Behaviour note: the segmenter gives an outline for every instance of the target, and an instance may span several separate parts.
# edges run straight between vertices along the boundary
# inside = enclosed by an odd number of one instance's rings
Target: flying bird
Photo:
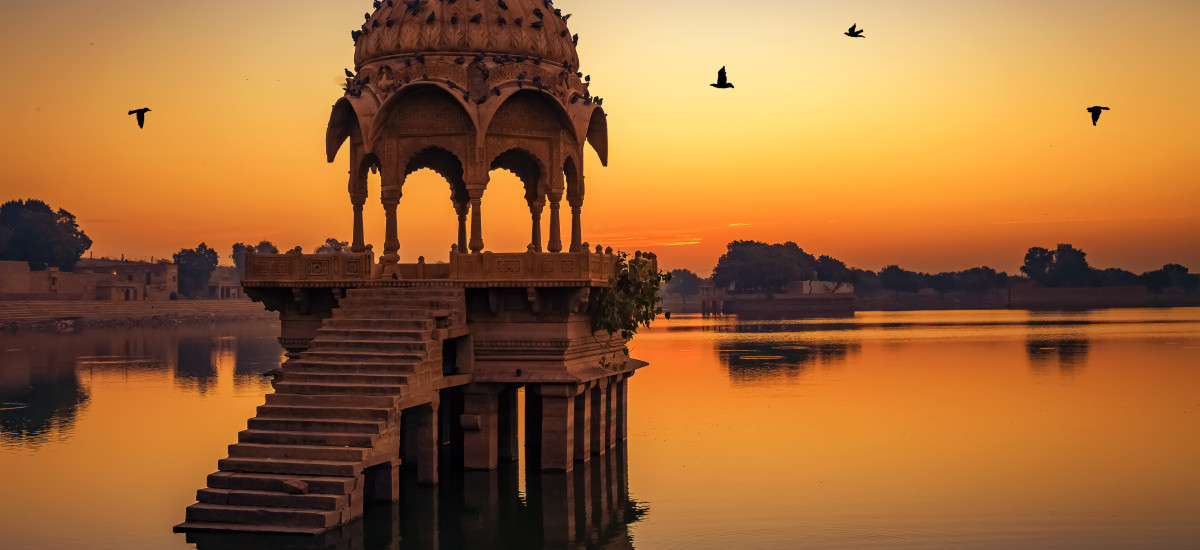
[[[853,38],[865,38],[863,35],[864,30],[856,30],[857,24],[853,24],[845,34],[846,35]]]
[[[718,71],[717,82],[709,85],[716,88],[734,88],[734,85],[727,81],[726,69],[727,68],[723,67]]]
[[[1111,110],[1107,107],[1098,106],[1094,106],[1087,109],[1086,110],[1091,113],[1092,122],[1094,126],[1096,126],[1102,111]]]
[[[142,109],[132,110],[127,113],[130,115],[136,115],[137,120],[139,128],[143,128],[144,126],[145,113],[152,110],[149,108],[140,108]]]

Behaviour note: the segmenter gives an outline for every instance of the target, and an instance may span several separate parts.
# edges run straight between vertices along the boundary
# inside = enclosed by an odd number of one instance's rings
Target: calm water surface
[[[285,540],[224,537],[189,540],[169,532],[270,387],[260,374],[279,365],[278,327],[251,325],[151,330],[91,331],[70,335],[0,334],[0,549],[328,548],[341,550],[482,548],[793,549],[1010,549],[1200,549],[1200,308],[1050,313],[1010,311],[861,313],[848,319],[759,322],[678,317],[638,336],[633,355],[652,363],[630,381],[630,439],[626,448],[567,475],[526,475],[518,466],[490,474],[450,475],[436,492],[408,486],[403,504],[372,508],[366,520],[304,545]]]

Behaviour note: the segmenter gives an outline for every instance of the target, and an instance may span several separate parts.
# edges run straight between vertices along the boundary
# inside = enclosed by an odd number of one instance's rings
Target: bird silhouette
[[[709,85],[716,88],[734,88],[734,85],[727,81],[726,68],[722,67],[718,72],[717,79],[717,83],[711,84]]]
[[[844,33],[846,35],[853,38],[864,38],[863,34],[864,30],[856,30],[857,25],[855,24],[849,28],[848,32]]]
[[[1095,127],[1101,114],[1101,111],[1110,110],[1108,107],[1094,106],[1087,109],[1086,110],[1091,113],[1092,122]]]
[[[353,72],[352,72],[348,69],[344,69],[345,75],[349,78],[353,79],[355,76]]]
[[[142,109],[132,110],[127,113],[130,115],[136,115],[137,120],[139,128],[143,128],[144,126],[145,113],[152,110],[149,108],[140,108]]]

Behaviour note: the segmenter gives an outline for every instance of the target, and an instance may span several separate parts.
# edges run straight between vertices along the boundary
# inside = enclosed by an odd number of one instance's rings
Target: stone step
[[[373,437],[369,434],[357,434],[299,431],[245,430],[238,433],[238,441],[244,443],[291,445],[319,445],[337,447],[371,447],[373,443]]]
[[[389,386],[370,384],[365,385],[353,384],[317,383],[295,382],[275,382],[277,391],[298,394],[315,395],[400,395],[407,389],[406,385]]]
[[[329,350],[316,349],[303,352],[301,359],[316,362],[323,361],[346,362],[367,362],[401,364],[411,364],[418,363],[424,360],[424,354],[398,352],[394,353],[375,351]],[[288,369],[285,364],[284,371]]]
[[[258,416],[284,418],[314,418],[340,420],[367,420],[385,422],[395,417],[394,409],[384,408],[353,407],[313,406],[281,405],[264,405],[257,408]]]
[[[333,407],[360,407],[389,409],[396,407],[396,398],[391,396],[362,396],[332,395],[326,396],[271,393],[266,395],[266,405],[296,406]]]
[[[186,513],[186,522],[195,522],[260,525],[274,525],[316,528],[327,528],[335,526],[340,520],[340,513],[336,511],[308,510],[299,510],[280,508],[265,508],[249,506],[219,505],[197,503],[188,507]]]
[[[355,362],[333,361],[314,361],[298,360],[287,364],[287,372],[314,372],[337,373],[382,374],[412,374],[416,372],[417,363]]]
[[[219,546],[214,545],[210,547],[231,550],[239,548],[250,548],[257,550],[263,547],[257,536],[272,536],[276,535],[294,537],[299,535],[316,536],[327,531],[327,528],[303,527],[297,527],[278,525],[254,525],[200,522],[188,521],[177,525],[172,529],[176,533],[187,533],[186,541],[190,544],[208,544],[214,542],[213,537],[221,537]],[[245,535],[257,535],[252,539],[247,539]],[[240,544],[249,544],[249,546],[237,546]]]
[[[408,384],[411,375],[397,374],[367,374],[331,372],[284,372],[281,382],[290,383],[340,384],[361,385],[403,386]]]
[[[345,477],[303,476],[280,474],[219,472],[208,475],[207,482],[209,488],[235,490],[281,492],[285,493],[289,492],[288,483],[294,488],[298,482],[307,489],[306,494],[347,495],[355,489],[355,479]]]
[[[453,299],[424,298],[412,297],[352,297],[339,301],[339,308],[384,307],[391,309],[397,308],[404,309],[425,310],[454,309],[458,304],[457,300]]]
[[[300,476],[309,475],[331,477],[353,477],[359,473],[359,464],[351,462],[304,460],[299,459],[285,460],[276,460],[261,458],[238,457],[219,459],[218,468],[223,471],[249,473],[283,474]]]
[[[347,351],[393,353],[404,353],[418,355],[424,355],[430,343],[424,340],[416,341],[386,340],[362,340],[314,339],[307,351]]]
[[[305,431],[356,434],[380,434],[382,427],[381,423],[372,421],[336,420],[313,418],[254,417],[248,420],[248,428],[252,430],[283,431]]]
[[[400,319],[343,318],[335,316],[324,321],[322,327],[318,332],[318,337],[327,330],[354,330],[358,329],[395,331],[404,332],[410,331],[421,334],[420,339],[426,338],[429,332],[434,326],[434,320],[426,318]]]
[[[359,462],[364,460],[369,449],[360,447],[343,447],[300,445],[290,445],[247,443],[237,443],[228,446],[229,458],[258,458],[276,460],[291,460],[333,462]]]
[[[432,321],[432,317],[428,310],[418,309],[398,309],[382,307],[361,307],[345,305],[333,310],[331,319],[340,320],[344,319],[351,320],[427,320]]]
[[[272,508],[321,510],[330,511],[337,510],[348,502],[348,496],[342,495],[314,494],[293,494],[278,492],[238,490],[205,488],[197,491],[197,501],[203,504],[245,506]]]
[[[429,332],[422,330],[398,330],[385,327],[365,326],[364,327],[342,328],[322,327],[315,336],[313,343],[331,341],[377,341],[400,342],[425,342],[429,337]]]

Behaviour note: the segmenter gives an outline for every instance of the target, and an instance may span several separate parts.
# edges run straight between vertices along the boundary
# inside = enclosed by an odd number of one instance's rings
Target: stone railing
[[[245,258],[245,274],[243,278],[243,284],[290,282],[325,282],[366,280],[371,278],[373,265],[371,252],[354,253],[344,252],[329,254],[303,254],[294,250],[281,254],[258,254],[248,253]]]
[[[452,281],[465,283],[469,286],[490,285],[512,286],[526,284],[577,285],[585,283],[595,286],[605,286],[614,273],[617,256],[610,250],[566,253],[459,253],[452,250],[448,263],[426,263],[423,258],[418,263],[397,265],[390,267],[375,263],[371,251],[360,253],[306,254],[293,250],[280,254],[246,254],[243,284],[252,287],[297,285],[306,286],[355,285],[355,283],[405,281]],[[395,273],[395,278],[384,273]]]
[[[450,278],[457,281],[487,283],[492,282],[507,284],[526,282],[543,282],[556,281],[577,283],[587,281],[593,284],[605,285],[614,272],[617,257],[611,253],[595,253],[584,251],[571,253],[501,253],[463,254],[452,251],[450,261]]]

